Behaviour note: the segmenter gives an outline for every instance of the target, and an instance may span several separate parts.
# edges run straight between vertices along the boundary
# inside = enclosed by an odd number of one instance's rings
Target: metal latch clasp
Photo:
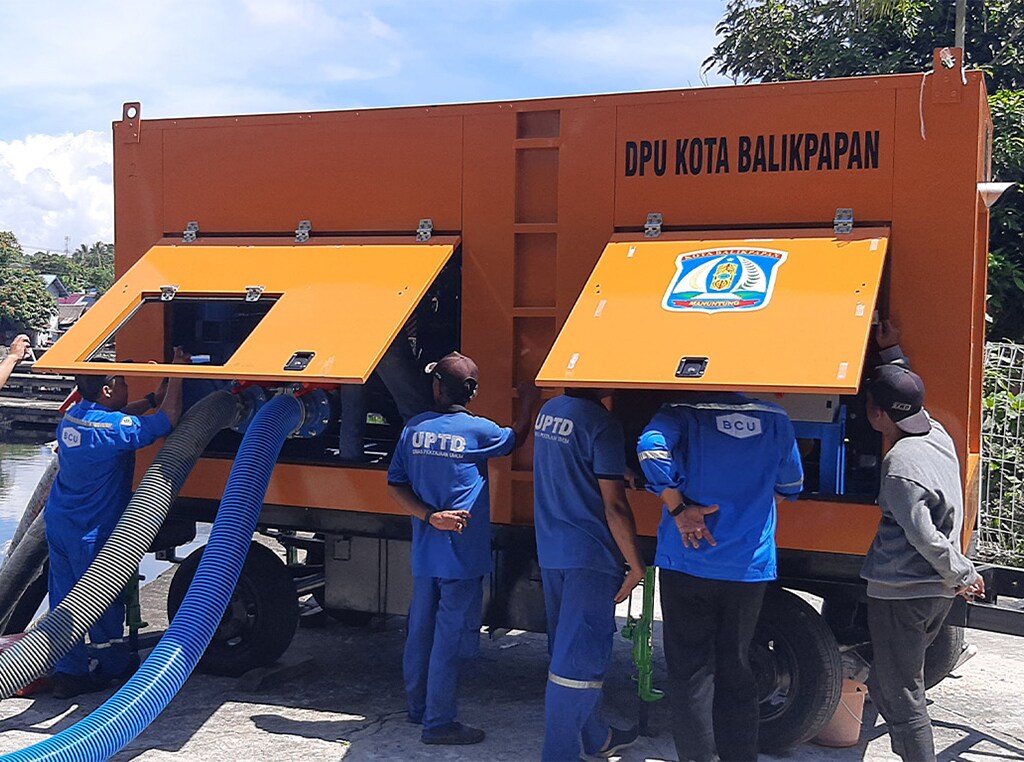
[[[834,234],[841,235],[848,234],[852,232],[854,225],[854,213],[852,208],[837,208],[833,222],[833,228]]]
[[[188,244],[195,241],[199,232],[199,224],[197,220],[188,221],[182,236],[182,243]]]
[[[662,213],[648,213],[644,228],[644,238],[656,238],[660,236],[662,231],[663,217]]]
[[[168,302],[174,299],[176,294],[179,289],[179,285],[162,285],[160,288],[160,300],[163,302]]]
[[[309,240],[312,227],[311,220],[300,220],[297,228],[295,231],[295,243],[304,243]]]
[[[265,286],[259,285],[247,286],[245,300],[247,302],[254,302],[258,301],[265,290]]]
[[[426,242],[430,240],[432,236],[433,227],[432,218],[422,218],[419,221],[416,231],[416,242]]]

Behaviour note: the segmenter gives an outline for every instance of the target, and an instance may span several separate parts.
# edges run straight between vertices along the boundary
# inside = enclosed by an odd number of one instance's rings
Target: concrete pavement
[[[155,761],[175,758],[201,761],[256,760],[315,762],[322,760],[538,760],[543,724],[543,700],[547,666],[545,636],[518,632],[495,640],[482,639],[480,658],[461,687],[461,720],[487,730],[487,740],[477,747],[430,747],[419,743],[419,727],[405,722],[401,669],[404,619],[392,618],[382,630],[348,627],[329,621],[321,628],[301,628],[281,667],[237,679],[194,675],[161,716],[114,759]],[[979,647],[979,654],[929,694],[940,760],[969,762],[1024,761],[1024,640],[972,631],[968,638]],[[0,753],[23,748],[82,719],[109,697],[109,693],[82,696],[80,702],[59,701],[49,696],[0,701]],[[858,747],[835,749],[806,744],[781,757],[760,757],[764,760],[841,762],[894,760],[883,725],[876,723],[869,709]],[[630,682],[629,643],[617,637],[615,664],[607,681],[606,710],[611,720],[624,724],[635,720],[636,705]],[[620,758],[625,761],[675,760],[666,707],[656,703],[650,714],[655,737],[643,738]],[[163,604],[168,574],[142,590],[146,618],[157,628],[164,626]],[[656,682],[665,685],[659,633]]]

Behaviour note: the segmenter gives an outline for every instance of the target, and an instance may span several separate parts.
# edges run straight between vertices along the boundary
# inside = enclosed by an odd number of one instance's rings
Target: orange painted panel
[[[869,86],[876,80],[830,82],[831,88],[810,88],[804,83],[782,83],[765,87],[680,90],[673,104],[619,106],[616,146],[616,194],[615,223],[617,227],[642,225],[649,212],[663,213],[666,226],[683,226],[819,224],[832,220],[837,207],[853,207],[858,220],[886,222],[890,217],[895,147],[895,99],[893,89]]]
[[[871,320],[887,246],[887,228],[863,229],[842,237],[820,231],[747,232],[725,236],[705,233],[677,234],[666,240],[625,240],[608,244],[538,375],[538,385],[632,388],[698,388],[758,391],[855,391],[859,385]],[[703,376],[676,377],[683,357],[708,359]]]
[[[778,508],[778,526],[776,541],[779,548],[832,553],[863,555],[868,551],[876,533],[880,515],[878,507],[874,505],[853,503],[801,500],[794,502],[785,501]]]
[[[288,114],[240,123],[232,118],[156,123],[161,133],[143,133],[143,141],[163,140],[162,233],[181,231],[189,220],[198,220],[203,231],[239,233],[294,230],[300,219],[311,219],[315,231],[398,231],[414,229],[419,218],[432,218],[437,231],[462,229],[461,190],[462,117],[439,114],[429,109],[408,109],[400,113],[350,112],[343,114]]]
[[[175,298],[244,295],[247,285],[262,285],[267,299],[280,295],[267,314],[224,365],[105,364],[104,371],[159,377],[167,375],[263,381],[364,383],[425,292],[452,255],[457,241],[431,244],[385,245],[205,246],[201,245],[154,246],[46,354],[46,370],[68,372],[96,370],[85,360],[148,297],[160,294],[160,286],[172,284],[179,288]],[[315,352],[304,371],[284,371],[284,367],[295,352]]]
[[[821,501],[801,499],[795,502],[785,501],[778,507],[778,525],[776,540],[778,547],[788,549],[862,555],[866,553],[876,533],[880,513],[877,505],[861,503]],[[656,536],[663,508],[661,500],[651,493],[630,491],[628,495],[640,536]]]

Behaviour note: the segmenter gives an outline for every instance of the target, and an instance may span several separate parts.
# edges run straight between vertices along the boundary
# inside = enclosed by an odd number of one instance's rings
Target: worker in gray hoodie
[[[961,539],[964,517],[960,467],[954,443],[940,423],[931,418],[924,408],[925,390],[922,379],[908,368],[892,327],[886,324],[879,332],[883,360],[896,360],[876,368],[867,386],[867,417],[872,427],[883,435],[883,455],[878,503],[882,514],[877,534],[865,560],[861,576],[867,580],[868,618],[874,655],[868,686],[873,702],[888,725],[892,750],[906,762],[934,762],[935,756],[931,722],[926,709],[924,675],[925,652],[940,631],[956,595],[984,595],[984,581],[961,551]]]

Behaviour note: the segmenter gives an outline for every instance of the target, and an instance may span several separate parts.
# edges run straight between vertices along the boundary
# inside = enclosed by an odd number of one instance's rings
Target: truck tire
[[[751,664],[756,676],[760,708],[759,746],[763,752],[782,751],[812,738],[828,724],[840,701],[843,675],[838,644],[830,629],[816,611],[804,600],[785,590],[770,587],[767,592],[750,651]]]
[[[954,626],[943,626],[938,635],[926,651],[924,669],[924,676],[926,689],[930,689],[940,683],[954,668],[965,646],[965,640],[963,628]]]
[[[257,542],[252,542],[238,582],[220,624],[199,665],[200,669],[211,674],[237,676],[251,669],[271,664],[283,654],[293,638],[298,624],[299,608],[293,579],[287,567],[271,549]],[[169,587],[167,602],[168,617],[172,620],[183,600],[198,567],[204,548],[200,548],[189,555],[176,570]]]
[[[820,613],[832,630],[839,642],[848,645],[857,643],[859,655],[869,663],[874,656],[866,620],[866,607],[847,600],[825,599]],[[924,676],[926,689],[930,689],[940,683],[954,668],[965,646],[965,638],[963,628],[954,626],[944,626],[925,653]]]

